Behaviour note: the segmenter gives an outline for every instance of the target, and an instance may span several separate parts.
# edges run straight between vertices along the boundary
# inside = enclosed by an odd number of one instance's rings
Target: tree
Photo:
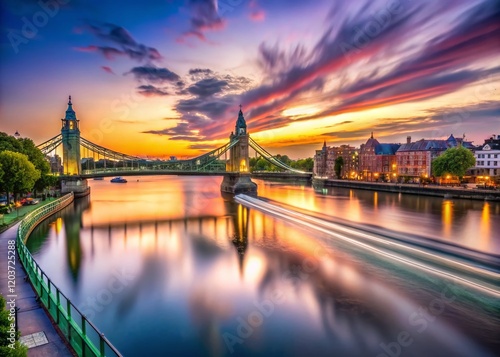
[[[43,153],[37,148],[32,140],[28,138],[20,138],[19,141],[22,147],[22,151],[21,152],[28,156],[29,161],[33,163],[36,169],[40,170],[40,177],[35,183],[34,187],[35,191],[38,190],[43,190],[47,185],[46,183],[50,180],[45,176],[48,176],[50,172],[50,165]]]
[[[46,184],[53,181],[46,176],[52,176],[50,173],[50,165],[43,153],[39,150],[31,139],[25,138],[16,139],[15,137],[7,135],[6,133],[0,132],[0,152],[8,150],[9,151],[21,153],[27,155],[30,162],[34,164],[35,168],[40,171],[40,178],[35,182],[34,189],[37,190],[42,190],[49,185]]]
[[[22,146],[19,140],[14,137],[7,134],[3,132],[0,132],[0,152],[7,150],[15,152],[22,152]]]
[[[335,159],[334,168],[335,173],[337,177],[337,178],[341,178],[341,172],[344,165],[344,161],[342,156],[340,156]]]
[[[2,295],[0,295],[0,356],[11,357],[23,357],[27,356],[27,347],[19,343],[18,338],[20,333],[14,333],[15,338],[15,342],[13,344],[11,337],[11,332],[14,327],[10,324],[14,324],[13,319],[10,315],[9,311],[5,309],[6,305],[6,301]],[[14,348],[9,347],[10,344]]]
[[[471,151],[461,146],[457,147],[449,148],[442,154],[432,161],[432,169],[433,175],[437,177],[441,177],[447,175],[458,176],[460,180],[462,179],[468,169],[475,166],[475,157]]]
[[[31,191],[35,183],[40,177],[40,171],[36,169],[34,165],[29,161],[27,156],[23,154],[6,150],[0,153],[0,164],[4,172],[4,174],[0,183],[0,191],[6,191],[8,203],[10,206],[10,193],[14,193],[16,195],[19,193],[27,192]]]

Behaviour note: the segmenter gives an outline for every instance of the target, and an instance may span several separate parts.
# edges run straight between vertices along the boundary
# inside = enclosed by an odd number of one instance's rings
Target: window
[[[497,161],[494,161],[493,166],[497,166]]]
[[[490,154],[488,154],[488,158],[490,158]]]

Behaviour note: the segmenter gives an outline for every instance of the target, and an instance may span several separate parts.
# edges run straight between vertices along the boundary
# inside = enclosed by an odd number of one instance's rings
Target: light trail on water
[[[496,297],[500,297],[500,290],[497,283],[500,281],[500,274],[464,263],[436,254],[395,242],[345,226],[339,224],[326,221],[298,212],[271,204],[256,198],[244,195],[239,195],[235,197],[236,202],[246,206],[251,207],[279,218],[321,232],[382,256],[431,273],[458,281],[465,285],[479,290]],[[455,274],[403,256],[388,252],[347,236],[348,235],[365,239],[374,243],[381,244],[391,249],[399,250],[405,254],[419,255],[442,265],[447,265],[454,269],[458,269],[466,273],[474,274],[477,279],[484,279],[493,281],[493,283],[479,282]]]

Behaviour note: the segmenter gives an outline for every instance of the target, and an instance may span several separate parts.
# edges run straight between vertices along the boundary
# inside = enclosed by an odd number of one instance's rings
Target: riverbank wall
[[[416,184],[388,183],[381,183],[346,180],[323,179],[313,178],[313,186],[318,187],[337,187],[378,191],[419,195],[441,197],[449,199],[468,199],[494,201],[500,202],[500,190],[489,190],[469,189],[454,187],[446,187],[431,185],[424,186]]]

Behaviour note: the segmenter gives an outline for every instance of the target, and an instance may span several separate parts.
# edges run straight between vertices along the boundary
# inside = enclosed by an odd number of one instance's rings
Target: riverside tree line
[[[5,191],[7,198],[7,206],[9,207],[11,203],[11,193],[16,201],[20,194],[30,192],[40,192],[46,188],[57,184],[57,177],[51,174],[50,169],[50,165],[43,153],[39,150],[31,139],[27,138],[20,138],[18,139],[3,132],[0,132],[0,193]]]

